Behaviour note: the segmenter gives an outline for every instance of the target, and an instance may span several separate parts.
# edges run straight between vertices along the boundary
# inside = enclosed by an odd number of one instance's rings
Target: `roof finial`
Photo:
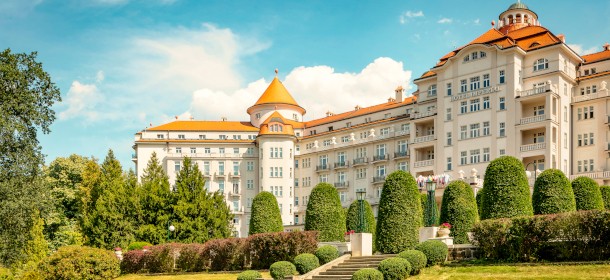
[[[276,78],[278,74],[278,72],[279,72],[277,68],[275,70]]]

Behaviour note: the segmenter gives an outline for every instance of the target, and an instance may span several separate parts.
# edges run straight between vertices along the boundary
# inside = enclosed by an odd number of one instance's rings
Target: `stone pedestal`
[[[433,238],[429,238],[429,240],[437,240],[442,242],[449,246],[453,245],[453,237],[437,237]]]
[[[420,243],[428,240],[432,238],[436,238],[439,227],[423,227],[419,229],[419,241]]]
[[[352,252],[352,257],[361,256],[372,256],[372,233],[355,233],[351,235],[351,240],[350,240]]]

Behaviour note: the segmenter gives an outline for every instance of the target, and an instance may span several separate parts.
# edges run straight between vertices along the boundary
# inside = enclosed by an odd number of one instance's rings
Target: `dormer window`
[[[432,97],[437,95],[437,91],[436,84],[432,85],[431,84],[428,88],[428,97]]]
[[[272,124],[274,125],[270,125],[270,131],[273,132],[282,132],[283,130],[283,126],[279,124]]]
[[[474,52],[470,55],[472,55],[472,58],[473,60],[478,59],[478,52]]]
[[[468,62],[470,60],[470,56],[468,55],[466,56],[465,56],[463,60],[464,62]]]
[[[258,113],[255,115],[256,119],[260,119],[261,118],[261,114],[259,113]]]
[[[482,58],[486,57],[486,53],[481,51],[480,54],[480,58]]]
[[[178,139],[185,139],[185,135],[183,134],[179,134],[178,137]]]
[[[536,71],[547,69],[548,69],[548,60],[543,58],[544,59],[539,59],[535,61],[533,66],[533,70]]]

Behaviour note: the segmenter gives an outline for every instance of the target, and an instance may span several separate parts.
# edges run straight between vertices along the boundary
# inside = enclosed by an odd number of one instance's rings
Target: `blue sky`
[[[419,0],[385,1],[240,1],[134,0],[1,0],[0,5],[0,47],[19,52],[37,51],[39,59],[61,90],[63,101],[55,106],[58,118],[52,126],[52,133],[40,138],[48,162],[59,156],[67,156],[73,153],[102,158],[111,147],[126,169],[133,168],[131,158],[134,133],[150,125],[158,125],[176,118],[214,120],[227,117],[231,120],[247,120],[246,108],[253,104],[279,68],[279,76],[298,102],[308,110],[306,120],[322,117],[326,111],[341,112],[357,106],[368,106],[384,102],[398,85],[413,89],[412,80],[434,65],[439,58],[454,48],[465,44],[490,28],[490,23],[514,1],[429,1]],[[537,13],[542,24],[556,34],[564,34],[569,45],[579,53],[598,52],[604,43],[610,41],[610,1],[554,1],[532,0],[523,2]]]

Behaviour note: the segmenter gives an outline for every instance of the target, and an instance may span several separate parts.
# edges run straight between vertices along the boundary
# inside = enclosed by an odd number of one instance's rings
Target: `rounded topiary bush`
[[[604,206],[600,189],[597,183],[593,179],[586,177],[582,176],[577,178],[572,181],[572,187],[576,203],[576,210],[603,210]]]
[[[469,232],[478,220],[478,212],[474,193],[471,187],[463,181],[458,180],[450,183],[445,190],[443,195],[441,208],[440,221],[443,223],[448,223],[452,225],[450,236],[454,237],[454,244],[464,244],[469,243],[467,232]]]
[[[420,202],[420,197],[416,182],[411,174],[399,170],[392,173],[386,178],[381,195],[378,213],[378,221],[376,229],[376,249],[384,253],[398,253],[404,250],[413,248],[417,243],[419,239],[419,230],[422,220],[422,212]]]
[[[490,162],[486,169],[484,180],[484,190],[482,201],[481,219],[509,218],[521,216],[532,216],[533,212],[528,183],[524,167],[521,161],[514,157],[508,156],[502,156]]]
[[[248,271],[244,271],[238,274],[237,279],[238,280],[255,280],[258,278],[262,278],[262,274],[260,272],[253,270],[246,270]]]
[[[425,268],[427,264],[427,259],[426,255],[422,252],[418,250],[407,250],[398,254],[398,257],[406,259],[411,265],[411,275],[415,275],[420,273],[421,269]]]
[[[383,274],[384,280],[402,280],[409,276],[411,272],[411,264],[406,259],[398,257],[391,257],[380,262],[379,267],[378,265],[378,270]]]
[[[343,241],[346,227],[345,211],[344,211],[336,188],[327,183],[320,183],[314,187],[310,195],[306,210],[305,230],[308,231],[314,230],[320,232],[319,237],[319,241],[325,242],[330,241]]]
[[[602,199],[604,203],[604,208],[606,209],[610,209],[610,186],[605,185],[600,187],[600,191],[602,196]]]
[[[325,264],[339,257],[339,252],[337,248],[333,246],[329,245],[324,245],[316,250],[314,254],[318,259],[320,263],[321,264]]]
[[[275,196],[269,192],[263,191],[256,195],[252,202],[250,223],[249,226],[249,235],[260,233],[275,232],[283,232],[283,226],[280,212],[277,201]]]
[[[80,246],[65,246],[59,248],[55,253],[43,259],[39,265],[39,269],[42,275],[47,279],[114,279],[120,275],[120,263],[114,252],[102,249]]]
[[[364,225],[363,232],[367,233],[371,233],[373,236],[373,240],[375,240],[375,231],[376,223],[373,211],[369,203],[365,200],[361,202],[363,202],[364,216]],[[347,231],[353,230],[358,231],[359,217],[359,208],[360,204],[358,200],[356,200],[351,203],[347,213],[346,221]],[[376,251],[373,243],[373,252]]]
[[[315,255],[308,253],[302,253],[304,254],[300,254],[294,258],[294,262],[293,262],[297,270],[300,274],[305,274],[314,269],[320,266],[320,263],[318,259]]]
[[[362,268],[364,269],[360,269],[353,274],[352,276],[352,280],[383,280],[384,278],[383,274],[378,270],[373,268]]]
[[[535,182],[532,199],[534,214],[551,214],[575,211],[576,209],[576,204],[572,187],[568,179],[563,172],[557,169],[547,169],[538,176]]]
[[[133,242],[131,243],[130,243],[127,249],[127,251],[136,250],[140,250],[144,248],[146,246],[152,246],[152,244],[147,242]]]
[[[271,277],[276,280],[284,279],[284,277],[291,275],[296,275],[297,273],[296,266],[291,263],[287,261],[279,261],[274,263],[269,267]]]
[[[427,259],[427,266],[431,266],[439,264],[443,264],[447,258],[448,252],[448,246],[444,243],[440,241],[436,240],[428,240],[417,245],[415,249],[424,253]]]

